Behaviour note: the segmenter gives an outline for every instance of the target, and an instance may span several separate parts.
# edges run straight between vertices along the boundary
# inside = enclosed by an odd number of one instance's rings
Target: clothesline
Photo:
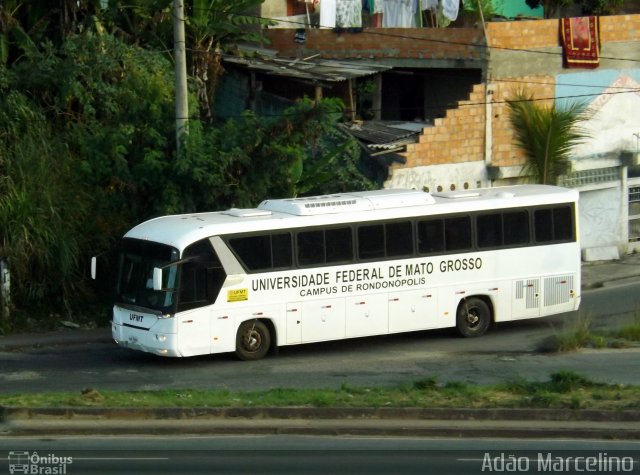
[[[320,28],[358,28],[362,26],[362,14],[364,10],[373,16],[374,26],[410,28],[422,26],[422,12],[426,11],[430,12],[432,22],[435,22],[435,13],[439,8],[444,17],[452,21],[457,19],[459,8],[459,0],[318,0],[313,0],[314,6],[319,4],[320,14]]]

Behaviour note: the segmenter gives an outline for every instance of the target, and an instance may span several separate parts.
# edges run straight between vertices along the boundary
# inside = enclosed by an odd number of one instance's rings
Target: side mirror
[[[95,256],[91,257],[91,278],[94,280],[96,280],[97,272],[97,258],[98,257]]]
[[[153,271],[153,290],[159,291],[162,290],[163,274],[163,269],[155,267]]]

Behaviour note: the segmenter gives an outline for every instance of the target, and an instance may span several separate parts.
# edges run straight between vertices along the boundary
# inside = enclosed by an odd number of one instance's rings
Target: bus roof
[[[475,211],[578,201],[578,191],[549,185],[515,185],[504,187],[433,193],[404,189],[394,189],[335,194],[310,197],[268,200],[264,201],[256,208],[242,209],[234,208],[224,211],[164,216],[141,223],[126,233],[125,237],[147,240],[171,245],[181,251],[192,243],[210,236],[275,229],[296,228],[352,222],[447,214],[469,211]]]

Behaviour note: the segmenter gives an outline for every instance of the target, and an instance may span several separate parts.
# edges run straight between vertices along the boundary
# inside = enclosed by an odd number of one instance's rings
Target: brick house
[[[563,179],[563,185],[579,188],[581,195],[581,237],[584,259],[611,259],[640,247],[640,169],[637,165],[640,135],[640,14],[599,17],[600,55],[596,69],[568,69],[563,66],[563,50],[559,38],[559,19],[488,22],[467,27],[454,25],[447,28],[371,28],[342,29],[304,28],[304,42],[295,42],[295,32],[305,26],[294,22],[289,27],[264,30],[272,48],[282,58],[310,58],[380,64],[390,68],[366,79],[373,83],[374,92],[371,107],[373,120],[422,123],[421,131],[412,142],[395,151],[403,159],[393,162],[385,187],[407,187],[432,190],[446,190],[508,185],[522,181],[523,154],[515,147],[505,101],[522,86],[544,104],[578,97],[588,103],[593,117],[585,126],[592,134],[589,141],[575,150],[571,174]],[[301,21],[312,17],[299,12]]]

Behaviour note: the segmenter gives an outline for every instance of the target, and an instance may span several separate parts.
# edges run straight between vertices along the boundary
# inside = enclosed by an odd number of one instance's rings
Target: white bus
[[[518,186],[437,193],[394,189],[264,201],[257,208],[159,217],[136,226],[125,235],[121,245],[112,328],[113,339],[121,346],[165,356],[180,357],[234,351],[240,359],[255,360],[280,346],[420,330],[454,327],[465,337],[481,336],[492,323],[539,317],[576,310],[580,303],[580,248],[578,240],[578,191],[543,185]]]

